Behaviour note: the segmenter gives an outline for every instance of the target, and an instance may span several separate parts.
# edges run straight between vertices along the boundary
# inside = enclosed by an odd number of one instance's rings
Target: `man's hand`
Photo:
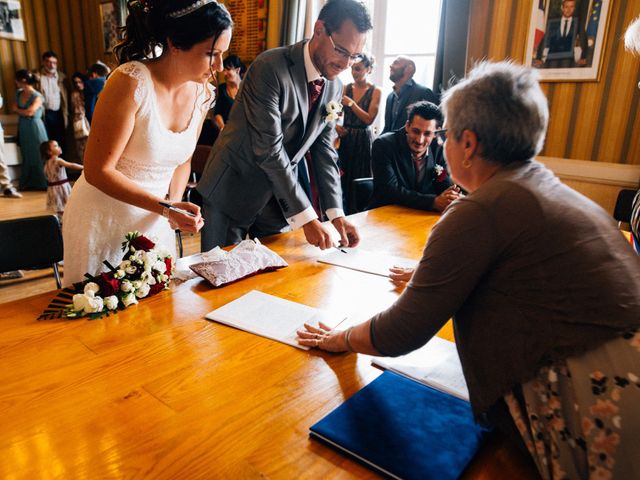
[[[453,185],[439,195],[434,199],[433,206],[434,209],[441,212],[452,202],[459,198],[460,194],[459,188],[457,185]]]
[[[355,226],[346,220],[346,217],[339,217],[332,220],[332,223],[340,235],[341,239],[340,242],[341,246],[348,247],[356,247],[360,240],[358,232]]]
[[[315,219],[302,226],[307,242],[312,245],[318,247],[322,250],[334,247],[329,231],[323,226],[319,220]]]

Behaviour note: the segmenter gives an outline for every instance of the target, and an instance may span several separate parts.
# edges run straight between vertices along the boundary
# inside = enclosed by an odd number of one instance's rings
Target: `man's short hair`
[[[100,77],[105,77],[109,74],[109,69],[104,65],[100,63],[94,63],[94,64],[90,66],[88,70],[89,74],[95,74]]]
[[[427,120],[435,120],[439,126],[442,122],[443,116],[438,106],[428,101],[419,101],[412,104],[407,107],[407,122],[411,123],[413,119],[416,115]]]
[[[50,51],[45,51],[42,55],[42,60],[45,60],[52,57],[58,59],[58,58],[57,54],[53,51],[49,50]]]
[[[359,33],[364,33],[372,29],[372,24],[370,15],[364,3],[354,0],[330,0],[323,6],[317,19],[323,22],[328,33],[339,31],[344,21],[351,20]]]

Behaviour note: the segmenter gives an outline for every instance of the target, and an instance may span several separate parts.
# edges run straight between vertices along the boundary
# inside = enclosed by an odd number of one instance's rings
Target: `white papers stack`
[[[316,326],[321,322],[333,328],[347,317],[290,301],[254,290],[207,314],[205,318],[302,349],[309,351],[309,347],[298,345],[296,331],[304,328],[303,324],[307,323]]]
[[[414,268],[417,264],[416,260],[390,255],[385,253],[362,250],[358,248],[354,249],[346,249],[336,249],[323,256],[318,258],[318,262],[330,264],[363,272],[388,277],[390,268],[394,266],[409,268]]]
[[[469,400],[469,395],[458,354],[454,343],[434,336],[426,345],[419,349],[401,357],[378,357],[372,359],[372,364],[384,369],[390,370],[414,380],[442,391],[467,401]]]

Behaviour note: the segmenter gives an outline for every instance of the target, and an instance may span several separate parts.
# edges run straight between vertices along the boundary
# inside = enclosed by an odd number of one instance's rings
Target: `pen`
[[[174,206],[168,203],[164,202],[159,202],[160,205],[164,207],[182,214],[193,217],[197,216],[193,213],[188,211]]]

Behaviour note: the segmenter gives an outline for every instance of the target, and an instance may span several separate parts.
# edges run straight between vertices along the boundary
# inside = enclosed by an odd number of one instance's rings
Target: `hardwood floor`
[[[17,279],[8,280],[0,279],[0,304],[56,289],[56,285],[52,268],[42,270],[23,270],[24,277]],[[23,198],[13,199],[0,196],[0,220],[20,218],[51,214],[46,209],[46,192],[23,192]],[[200,251],[200,234],[183,234],[184,255],[189,255]],[[62,276],[64,272],[63,265],[60,269]]]

